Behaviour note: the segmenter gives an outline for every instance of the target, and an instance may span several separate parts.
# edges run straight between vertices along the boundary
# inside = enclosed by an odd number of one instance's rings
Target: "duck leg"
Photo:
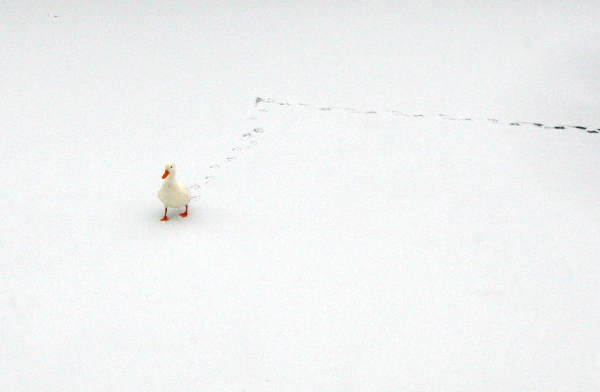
[[[181,217],[187,217],[188,213],[188,205],[186,205],[186,209],[185,212],[180,214]]]
[[[164,216],[161,220],[162,221],[166,221],[170,218],[167,217],[167,207],[165,207],[165,211]]]

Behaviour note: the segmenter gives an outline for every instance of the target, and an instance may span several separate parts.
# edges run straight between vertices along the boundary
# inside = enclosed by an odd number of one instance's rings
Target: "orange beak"
[[[162,175],[162,179],[164,179],[170,174],[168,170],[165,170],[164,174]]]

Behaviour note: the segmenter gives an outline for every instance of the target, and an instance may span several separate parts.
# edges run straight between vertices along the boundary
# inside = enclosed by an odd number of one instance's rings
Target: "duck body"
[[[158,192],[158,196],[166,208],[179,208],[184,207],[188,205],[191,199],[191,195],[189,189],[183,184],[172,181],[165,180],[162,185]]]
[[[187,217],[188,213],[188,205],[191,199],[191,194],[187,186],[176,181],[175,174],[176,169],[174,163],[167,163],[165,166],[165,171],[162,177],[164,180],[158,192],[158,197],[164,205],[165,210],[163,218],[160,220],[164,221],[168,220],[167,213],[167,208],[178,208],[185,207],[186,209],[184,213],[180,214],[181,217]]]

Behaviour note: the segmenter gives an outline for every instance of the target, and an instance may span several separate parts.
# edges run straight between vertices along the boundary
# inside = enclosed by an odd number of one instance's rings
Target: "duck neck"
[[[165,182],[165,183],[172,184],[172,183],[176,183],[175,178],[175,173],[171,173],[166,177]]]

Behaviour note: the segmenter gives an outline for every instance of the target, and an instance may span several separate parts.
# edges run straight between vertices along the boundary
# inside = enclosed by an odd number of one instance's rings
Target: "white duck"
[[[174,163],[170,162],[165,165],[165,170],[162,176],[164,180],[162,185],[158,192],[158,196],[165,206],[165,211],[164,216],[161,221],[168,221],[167,212],[167,208],[179,208],[185,206],[185,212],[180,214],[181,217],[186,217],[188,214],[188,206],[191,196],[189,189],[184,184],[178,183],[175,181],[176,167]]]

